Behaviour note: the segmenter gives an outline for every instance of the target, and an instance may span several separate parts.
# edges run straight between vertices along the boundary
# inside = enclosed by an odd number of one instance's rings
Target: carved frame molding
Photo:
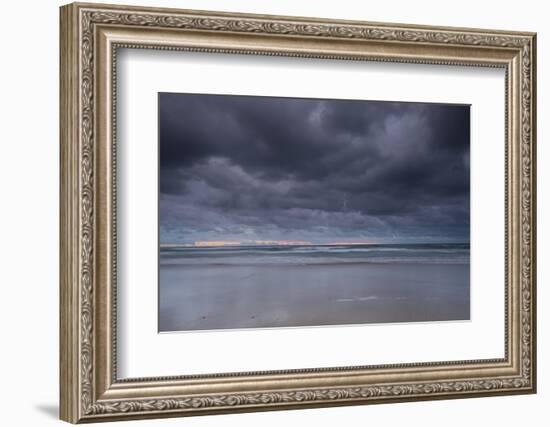
[[[504,393],[533,393],[536,384],[535,296],[535,34],[326,20],[84,4],[71,4],[61,8],[61,385],[61,419],[73,422],[168,416],[393,401],[475,396]],[[118,381],[116,374],[116,286],[107,287],[103,278],[116,276],[116,188],[112,179],[116,164],[116,154],[112,152],[116,119],[116,50],[121,47],[183,50],[403,62],[505,67],[507,72],[507,213],[507,255],[506,358],[499,360],[450,362],[374,367],[358,367],[295,371],[230,374],[188,378],[155,378]],[[249,386],[271,374],[274,378],[272,387]],[[198,393],[186,387],[186,382],[206,384],[209,389]],[[349,374],[349,385],[333,379]],[[290,378],[302,386],[283,386]],[[178,37],[193,36],[192,41],[178,42]],[[102,174],[112,174],[105,182]]]

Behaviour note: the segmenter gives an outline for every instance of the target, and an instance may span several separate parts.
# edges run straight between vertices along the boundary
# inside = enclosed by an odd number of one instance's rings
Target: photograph
[[[52,176],[52,165],[58,164],[59,209],[40,209],[57,215],[56,227],[38,227],[57,236],[59,262],[47,262],[60,276],[56,302],[39,305],[57,311],[53,340],[59,339],[59,351],[36,364],[57,375],[52,385],[60,419],[74,424],[149,419],[156,425],[161,418],[223,415],[273,418],[267,412],[345,406],[413,402],[378,414],[379,421],[391,425],[413,418],[402,411],[435,400],[444,420],[451,407],[444,400],[516,395],[537,394],[537,322],[545,311],[538,310],[537,223],[537,122],[537,69],[544,60],[537,55],[542,16],[524,21],[514,8],[478,7],[474,18],[468,6],[447,15],[432,7],[416,7],[398,17],[395,6],[372,12],[372,6],[324,11],[309,5],[270,8],[202,5],[206,9],[108,4],[74,3],[61,6],[57,15],[41,9],[35,15],[60,31],[38,31],[58,47],[34,50],[32,65],[23,54],[16,57],[34,71],[41,55],[59,71],[59,84],[41,84],[58,102],[58,120],[49,117],[57,108],[43,108],[46,126],[29,126],[29,114],[8,141],[21,139],[21,130],[38,131],[41,150],[48,125],[60,134],[54,160],[28,155],[28,144],[6,144],[25,148],[23,156],[6,156],[29,183],[29,189],[18,188],[35,210],[41,195],[56,202],[49,191],[35,191],[45,181],[30,175],[27,160],[37,157]],[[56,421],[50,401],[39,400],[35,409]],[[534,401],[532,416],[521,416],[522,424],[535,422],[542,406]],[[23,268],[14,268],[16,284],[29,259],[21,257]],[[486,403],[505,420],[513,420],[490,401]],[[22,320],[20,305],[7,317]],[[6,221],[21,243],[21,229]],[[20,105],[20,91],[15,90],[14,107]],[[28,408],[15,407],[14,414],[29,413]],[[28,316],[35,332],[37,316]],[[34,356],[36,347],[23,350]],[[41,222],[26,221],[27,228]]]
[[[328,99],[159,92],[158,97],[159,168],[159,332],[193,331],[397,323],[470,320],[470,105],[370,100]]]

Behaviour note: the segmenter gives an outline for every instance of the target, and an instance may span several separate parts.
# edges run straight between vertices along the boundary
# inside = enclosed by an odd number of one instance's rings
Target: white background
[[[57,425],[58,377],[58,99],[58,1],[42,1],[11,2],[3,5],[1,87],[0,96],[2,124],[0,128],[0,181],[2,185],[2,205],[0,226],[1,270],[0,321],[2,336],[2,351],[0,355],[0,389],[2,405],[2,424],[32,426]],[[550,379],[547,367],[550,351],[550,338],[545,336],[550,319],[548,307],[550,296],[545,285],[550,278],[550,269],[544,259],[550,255],[549,225],[543,219],[550,217],[550,195],[546,188],[550,179],[550,169],[542,167],[550,162],[550,152],[544,142],[549,137],[547,124],[539,120],[538,226],[539,252],[539,387],[539,395],[499,397],[475,399],[245,414],[169,420],[129,422],[123,425],[251,426],[365,424],[397,425],[402,422],[412,426],[517,425],[547,425]],[[312,2],[293,0],[259,1],[229,0],[142,1],[134,0],[135,4],[351,19],[538,31],[539,117],[548,117],[550,113],[546,75],[550,74],[550,67],[547,16],[543,2],[525,0],[520,3],[503,1],[483,2],[466,0],[452,3],[420,1],[362,2],[343,0],[336,2]]]
[[[119,315],[118,375],[122,378],[227,372],[297,369],[303,368],[504,358],[504,116],[504,69],[319,60],[295,58],[217,55],[197,53],[125,49],[118,56],[117,128],[118,160],[118,280],[117,291]],[[471,231],[471,321],[338,326],[327,327],[258,329],[157,334],[158,259],[158,218],[157,214],[158,186],[158,117],[157,102],[158,92],[203,93],[408,101],[444,102],[458,104],[471,104]],[[491,162],[493,170],[488,175],[485,166]],[[217,357],[218,348],[224,348],[223,357]]]

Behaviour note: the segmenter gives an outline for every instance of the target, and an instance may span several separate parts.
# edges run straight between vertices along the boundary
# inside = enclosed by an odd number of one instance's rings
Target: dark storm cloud
[[[469,234],[469,107],[434,104],[299,99],[259,97],[172,94],[159,94],[160,146],[160,195],[161,240],[166,241],[283,239],[324,241],[340,239],[409,239],[426,240],[435,239],[467,241]]]

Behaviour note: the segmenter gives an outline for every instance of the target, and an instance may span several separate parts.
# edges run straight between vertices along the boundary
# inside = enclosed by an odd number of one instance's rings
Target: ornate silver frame
[[[61,138],[60,347],[61,418],[71,423],[264,410],[481,396],[536,392],[535,288],[536,209],[535,200],[535,33],[449,28],[314,19],[91,4],[72,4],[61,7],[61,33],[60,132]],[[450,362],[224,374],[168,378],[116,379],[116,222],[115,151],[116,53],[118,47],[182,50],[341,59],[501,67],[506,70],[506,177],[506,256],[505,358]]]

